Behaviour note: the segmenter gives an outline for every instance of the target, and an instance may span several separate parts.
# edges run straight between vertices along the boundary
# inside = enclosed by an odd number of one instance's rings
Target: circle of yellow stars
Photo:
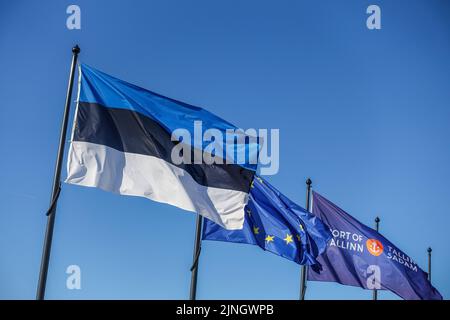
[[[288,245],[294,242],[292,234],[287,233],[285,237],[282,240]],[[275,237],[276,236],[267,234],[264,240],[268,244],[274,242]],[[259,235],[260,233],[260,227],[254,226],[253,227],[253,232],[255,235]],[[296,234],[295,236],[296,236],[298,242],[301,242],[301,238],[300,234]],[[249,216],[251,216],[251,211],[252,210],[248,209],[246,211]],[[304,230],[302,225],[300,223],[299,228],[302,232]]]
[[[283,239],[286,243],[288,245],[294,242],[293,237],[294,236],[290,234],[286,234],[285,238]],[[265,238],[265,242],[268,244],[275,241],[274,240],[275,236],[267,234]],[[253,232],[256,236],[260,234],[260,228],[255,226],[253,226]],[[261,178],[256,176],[255,179],[256,179],[262,184],[264,183],[262,179]],[[301,242],[301,238],[299,234],[296,234],[296,239],[297,237],[298,242]],[[251,217],[251,211],[252,210],[248,209],[246,211],[249,217]],[[302,225],[300,223],[299,227],[302,232],[304,230]],[[254,189],[254,180],[253,180],[250,187]]]

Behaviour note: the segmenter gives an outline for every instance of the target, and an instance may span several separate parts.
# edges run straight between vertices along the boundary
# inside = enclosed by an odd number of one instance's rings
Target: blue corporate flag
[[[336,282],[341,284],[355,286],[369,289],[388,290],[407,300],[442,300],[442,296],[431,284],[427,278],[427,274],[419,268],[417,264],[407,255],[379,233],[359,222],[334,204],[317,193],[313,191],[313,214],[324,222],[330,229],[333,236],[329,243],[325,252],[317,259],[321,267],[308,269],[308,280],[317,281]]]
[[[244,225],[242,230],[227,230],[206,218],[203,229],[203,240],[211,240],[258,245],[263,249],[300,264],[312,265],[316,264],[316,257],[324,252],[327,243],[331,238],[331,234],[328,228],[317,218],[287,198],[267,182],[258,176],[255,176],[250,190],[249,199],[246,209]]]
[[[78,99],[68,159],[68,176],[66,182],[78,185],[98,188],[119,194],[145,197],[155,201],[167,203],[189,211],[197,212],[228,229],[241,229],[243,224],[250,185],[256,169],[257,157],[259,146],[257,139],[246,135],[235,126],[204,109],[166,97],[116,78],[86,65],[81,64],[80,72]],[[230,161],[236,153],[248,155],[241,163]],[[204,137],[208,131],[214,136],[214,143]]]

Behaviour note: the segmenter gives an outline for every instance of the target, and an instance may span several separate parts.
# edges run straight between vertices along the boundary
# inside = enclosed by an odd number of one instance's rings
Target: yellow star
[[[299,242],[301,241],[301,238],[299,234],[296,235],[296,236]]]
[[[253,179],[250,187],[253,188],[254,188],[254,181]]]
[[[257,180],[262,184],[264,184],[263,180],[259,177],[256,177]]]
[[[283,240],[287,243],[285,244],[290,244],[288,243],[293,242],[292,235],[287,234],[285,238]]]
[[[267,235],[265,239],[266,242],[269,243],[274,241],[274,236]]]
[[[254,226],[253,229],[253,231],[255,235],[258,234],[259,234],[259,227]]]
[[[302,225],[300,224],[299,226],[301,231],[304,231],[304,229]]]
[[[251,212],[250,209],[247,209],[246,211],[249,216],[251,216]]]

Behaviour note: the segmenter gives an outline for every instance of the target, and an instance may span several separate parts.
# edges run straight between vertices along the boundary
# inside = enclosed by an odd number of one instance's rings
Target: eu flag
[[[327,241],[332,238],[329,229],[317,218],[290,200],[267,182],[259,176],[255,176],[250,189],[249,200],[245,209],[245,217],[243,229],[239,230],[227,230],[206,218],[203,229],[203,240],[213,240],[258,245],[263,249],[303,265],[313,265],[317,263],[316,257],[326,250]]]
[[[442,296],[430,283],[425,272],[421,270],[414,260],[375,230],[364,225],[337,206],[317,193],[313,192],[313,214],[319,218],[331,229],[333,237],[328,244],[326,251],[317,259],[322,269],[308,268],[308,280],[313,281],[338,282],[345,285],[356,286],[368,289],[388,290],[407,300],[442,300]]]

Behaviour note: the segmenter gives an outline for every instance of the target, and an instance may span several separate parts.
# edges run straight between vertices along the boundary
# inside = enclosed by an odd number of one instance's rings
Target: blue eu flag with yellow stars
[[[332,239],[329,228],[324,225],[321,220],[290,200],[267,182],[258,176],[255,176],[250,189],[249,198],[245,211],[245,222],[242,230],[227,230],[210,220],[206,219],[203,228],[202,239],[220,241],[258,245],[263,249],[302,265],[317,265],[316,257],[325,251],[328,240]]]

